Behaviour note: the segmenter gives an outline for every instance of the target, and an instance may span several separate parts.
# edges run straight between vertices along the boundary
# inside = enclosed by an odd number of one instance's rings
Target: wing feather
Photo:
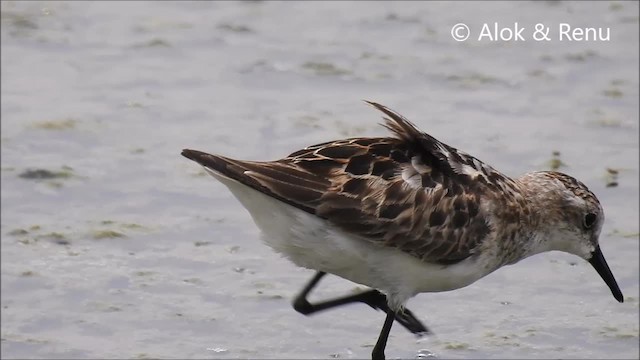
[[[441,263],[455,263],[473,255],[475,250],[492,230],[488,223],[486,210],[479,205],[488,199],[489,177],[501,176],[504,183],[511,181],[480,161],[447,145],[420,131],[404,117],[377,103],[367,102],[386,115],[384,125],[396,136],[384,138],[353,138],[313,145],[293,153],[283,159],[270,162],[242,161],[185,149],[183,155],[248,186],[326,220],[346,232],[383,246],[394,247],[426,262]]]

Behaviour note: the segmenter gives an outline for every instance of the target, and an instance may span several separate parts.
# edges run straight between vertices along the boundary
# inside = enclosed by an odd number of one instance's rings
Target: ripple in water
[[[422,349],[418,351],[416,355],[416,359],[433,359],[438,357],[432,352],[426,349]]]

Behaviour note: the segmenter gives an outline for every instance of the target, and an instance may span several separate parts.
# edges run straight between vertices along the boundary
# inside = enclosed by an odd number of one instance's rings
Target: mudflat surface
[[[619,305],[591,266],[577,257],[555,252],[538,255],[498,271],[462,290],[414,297],[408,305],[436,334],[419,340],[395,325],[387,347],[387,358],[639,358],[638,159],[638,2],[495,2],[491,3],[283,2],[1,2],[1,228],[1,354],[3,358],[368,358],[385,316],[363,305],[352,305],[307,318],[293,311],[289,302],[314,272],[297,268],[262,244],[250,216],[224,187],[179,153],[185,147],[246,159],[276,159],[307,145],[350,136],[383,136],[380,115],[360,100],[374,100],[399,111],[427,132],[513,176],[556,166],[587,184],[601,200],[607,216],[600,244],[626,299]],[[610,28],[610,41],[531,41],[478,41],[475,37],[484,23],[518,24],[529,32],[538,23]],[[331,276],[321,283],[313,298],[341,295],[359,286]],[[452,40],[450,27],[463,21],[474,33],[465,43]]]

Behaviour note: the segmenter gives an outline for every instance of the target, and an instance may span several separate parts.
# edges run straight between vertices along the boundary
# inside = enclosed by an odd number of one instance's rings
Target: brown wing
[[[271,162],[240,161],[184,149],[183,155],[242,183],[298,208],[325,219],[345,231],[382,245],[397,248],[427,262],[452,263],[469,257],[490,232],[485,213],[480,206],[490,177],[502,176],[476,159],[458,151],[419,131],[405,119],[380,105],[371,103],[388,115],[385,126],[395,133],[396,138],[355,138],[314,145],[293,153],[284,159]]]
[[[264,162],[241,161],[217,155],[210,154],[196,150],[184,149],[182,155],[218,173],[300,209],[313,214],[318,201],[331,185],[330,180],[291,165],[284,161]]]

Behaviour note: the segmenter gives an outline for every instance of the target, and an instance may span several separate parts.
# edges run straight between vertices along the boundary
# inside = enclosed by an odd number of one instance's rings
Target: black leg
[[[326,273],[319,271],[303,289],[293,302],[294,309],[302,314],[309,315],[313,313],[342,305],[355,302],[362,302],[377,310],[381,310],[389,314],[393,314],[394,318],[402,325],[414,334],[421,335],[429,333],[428,328],[418,320],[412,312],[408,309],[397,313],[388,308],[387,299],[385,295],[376,290],[370,290],[356,294],[312,304],[308,302],[306,298],[310,292]]]
[[[432,332],[420,321],[417,318],[410,310],[405,308],[396,313],[389,309],[385,298],[384,304],[387,309],[381,309],[387,313],[391,312],[394,313],[395,319],[399,323],[408,330],[417,336],[421,336],[426,335]]]
[[[294,309],[300,313],[307,315],[320,310],[315,309],[315,305],[310,304],[306,298],[310,292],[317,284],[320,280],[326,273],[318,270],[314,276],[305,286],[302,291],[298,294],[294,300],[293,305]]]
[[[393,312],[388,312],[383,326],[375,346],[372,352],[372,360],[384,360],[385,356],[384,352],[389,334],[395,317]]]

